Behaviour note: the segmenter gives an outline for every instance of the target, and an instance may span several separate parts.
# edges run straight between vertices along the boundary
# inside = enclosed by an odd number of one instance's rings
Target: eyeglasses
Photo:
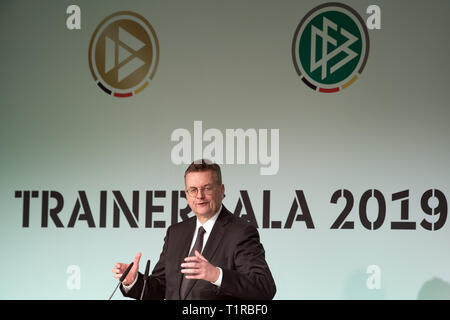
[[[213,192],[215,188],[215,186],[213,185],[208,185],[199,189],[194,187],[192,187],[186,190],[187,194],[192,197],[196,197],[200,189],[201,190],[203,191],[205,195],[211,195]]]

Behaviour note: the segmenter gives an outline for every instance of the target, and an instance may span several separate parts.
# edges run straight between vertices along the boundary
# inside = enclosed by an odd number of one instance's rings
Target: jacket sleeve
[[[248,225],[240,236],[233,254],[234,264],[235,267],[232,269],[222,268],[223,274],[222,284],[219,291],[223,294],[240,299],[253,300],[270,300],[275,296],[276,290],[276,286],[273,278],[265,259],[265,252],[260,240],[258,232],[254,226]]]

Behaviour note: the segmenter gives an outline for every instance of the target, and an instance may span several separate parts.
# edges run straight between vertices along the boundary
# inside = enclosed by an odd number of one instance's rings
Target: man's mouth
[[[209,205],[208,204],[208,202],[199,202],[198,201],[197,206],[202,207]]]

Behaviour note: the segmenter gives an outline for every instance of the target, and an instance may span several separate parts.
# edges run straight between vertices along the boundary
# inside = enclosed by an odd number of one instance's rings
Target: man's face
[[[220,207],[224,194],[224,185],[217,185],[213,171],[209,170],[207,171],[195,172],[191,172],[187,174],[185,179],[187,200],[189,205],[198,218],[204,218],[208,219],[216,213]]]

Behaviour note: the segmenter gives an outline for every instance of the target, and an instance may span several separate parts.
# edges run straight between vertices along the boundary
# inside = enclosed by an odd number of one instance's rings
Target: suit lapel
[[[219,245],[222,241],[222,239],[225,233],[225,226],[228,222],[228,214],[230,214],[226,208],[222,205],[222,209],[217,219],[212,230],[207,242],[201,254],[209,261],[214,257],[214,254]]]
[[[180,237],[179,241],[180,245],[180,249],[178,252],[178,258],[174,261],[179,261],[177,269],[178,273],[177,282],[177,287],[178,289],[177,292],[179,296],[182,278],[185,275],[181,273],[181,265],[184,261],[184,258],[188,256],[191,242],[195,231],[196,223],[196,218],[194,215],[189,221]]]

